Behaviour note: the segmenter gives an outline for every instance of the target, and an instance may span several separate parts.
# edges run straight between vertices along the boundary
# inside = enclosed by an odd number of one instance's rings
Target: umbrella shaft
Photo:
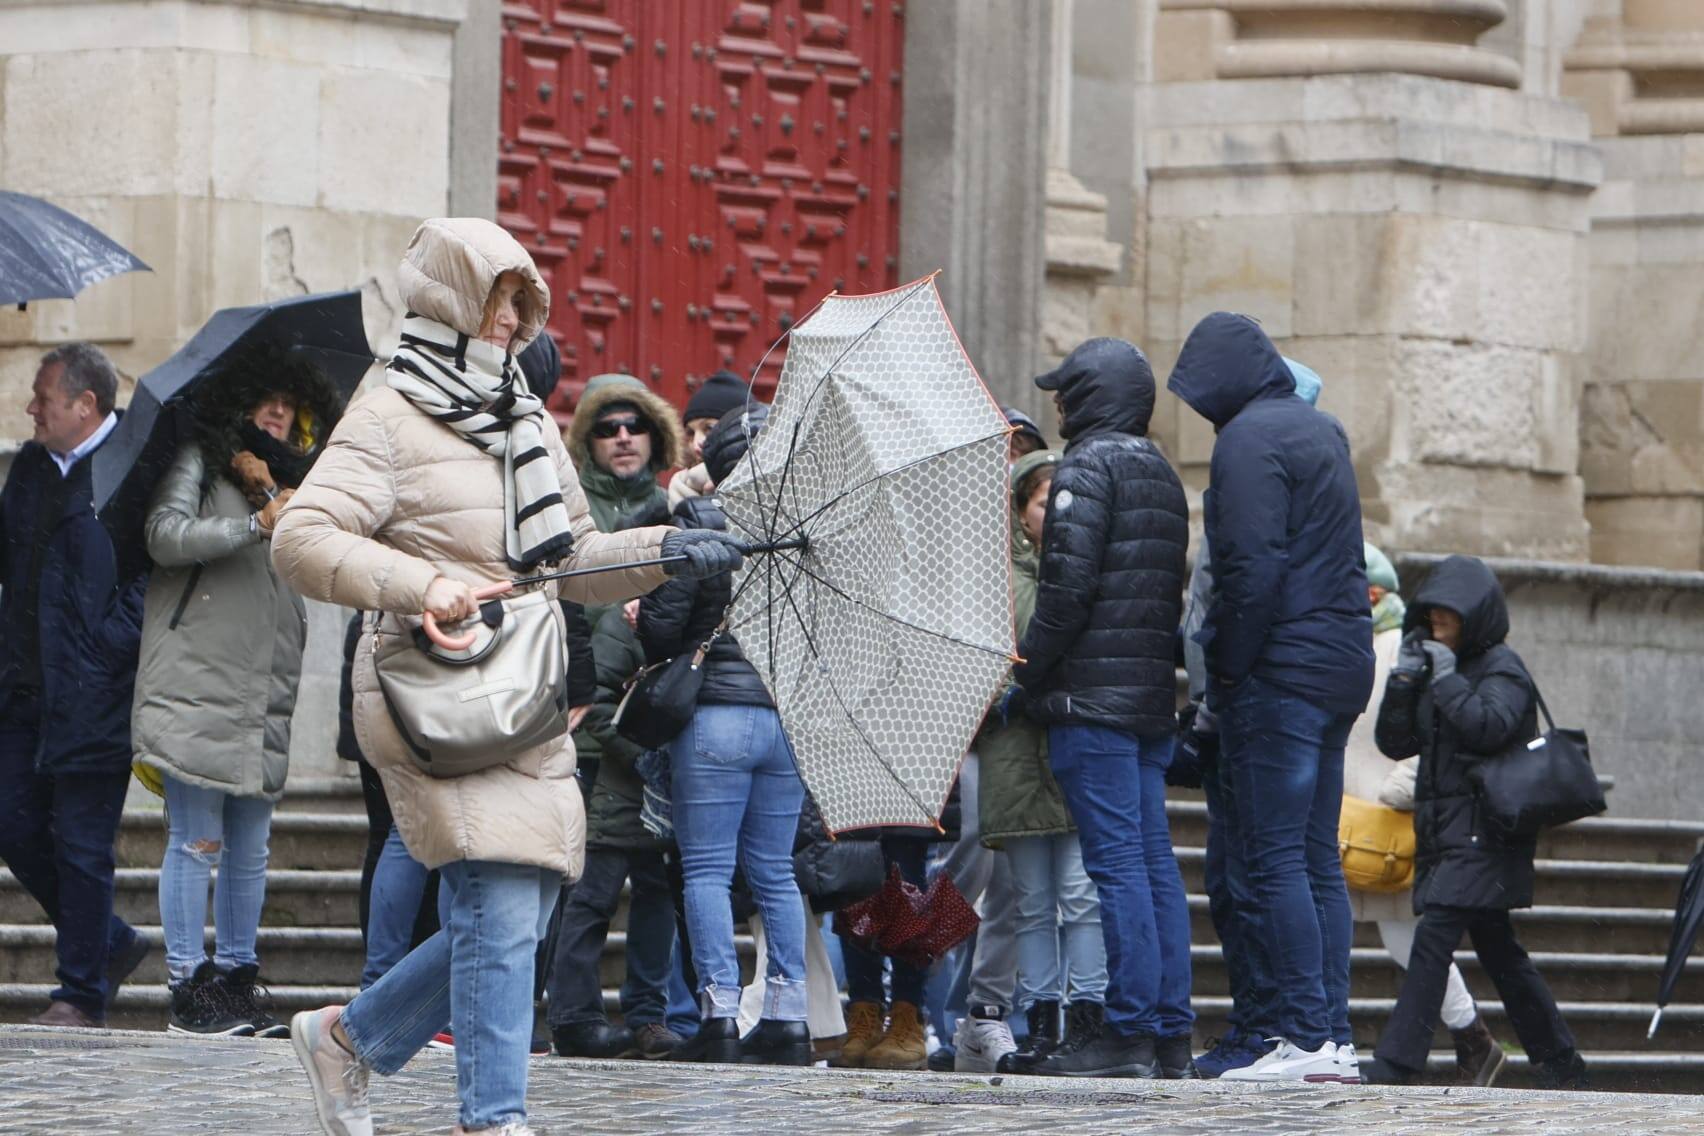
[[[512,582],[516,586],[638,568],[684,563],[689,558],[683,554],[653,559],[561,571],[537,576],[518,578]],[[807,538],[800,537],[782,541],[742,545],[741,550],[744,555],[751,555],[801,549],[807,547]]]

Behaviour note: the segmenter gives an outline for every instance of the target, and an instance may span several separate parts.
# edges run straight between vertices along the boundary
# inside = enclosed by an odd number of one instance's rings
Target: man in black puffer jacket
[[[1053,1075],[1191,1076],[1189,914],[1164,812],[1164,774],[1173,753],[1175,704],[1174,643],[1181,612],[1187,543],[1187,504],[1179,479],[1147,432],[1156,392],[1150,365],[1134,344],[1098,337],[1082,344],[1056,369],[1035,379],[1040,388],[1053,391],[1067,445],[1053,480],[1045,523],[1037,600],[1014,673],[1031,716],[1048,725],[1050,763],[1080,831],[1084,863],[1099,892],[1109,974],[1104,1023],[1089,1023],[1036,1070]]]
[[[1221,312],[1207,316],[1190,332],[1168,386],[1217,429],[1203,519],[1218,593],[1195,640],[1203,645],[1209,682],[1205,702],[1220,724],[1222,763],[1232,779],[1245,860],[1263,925],[1277,994],[1275,1048],[1253,1064],[1224,1072],[1224,1080],[1358,1082],[1348,1016],[1351,915],[1337,845],[1346,739],[1372,691],[1373,653],[1358,492],[1346,433],[1338,422],[1297,396],[1295,376],[1258,324],[1245,316]]]

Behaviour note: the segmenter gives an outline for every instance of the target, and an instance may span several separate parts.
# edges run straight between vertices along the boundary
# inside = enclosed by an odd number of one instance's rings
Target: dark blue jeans
[[[1099,894],[1107,961],[1106,1021],[1119,1036],[1187,1036],[1192,1032],[1190,934],[1187,900],[1171,841],[1165,810],[1164,775],[1171,761],[1174,739],[1170,734],[1145,738],[1113,729],[1073,725],[1048,728],[1050,764],[1078,827],[1084,865]]]
[[[1306,1050],[1318,1050],[1328,1040],[1349,1042],[1348,999],[1352,920],[1337,842],[1343,783],[1344,749],[1355,715],[1328,711],[1259,678],[1251,677],[1231,691],[1220,711],[1222,760],[1230,771],[1250,879],[1258,905],[1277,993],[1276,1035]]]
[[[129,778],[128,768],[112,773],[41,774],[34,768],[41,714],[35,700],[15,693],[0,711],[0,858],[56,926],[56,988],[50,997],[73,1005],[98,1020],[104,1020],[107,991],[105,973],[110,952],[128,949],[137,933],[114,913],[115,842]]]
[[[862,947],[847,938],[841,940],[848,997],[853,1002],[865,1001],[884,1006],[887,1002],[883,990],[884,956]],[[898,865],[903,878],[921,889],[926,885],[926,859],[930,841],[925,836],[883,836],[881,843],[887,865]],[[926,970],[895,959],[892,965],[891,993],[893,1002],[908,1002],[922,1009],[925,1001]]]
[[[1227,765],[1222,759],[1204,771],[1203,784],[1209,818],[1204,875],[1212,921],[1222,946],[1232,1003],[1227,1023],[1232,1031],[1262,1039],[1274,1035],[1277,994],[1266,944],[1262,940],[1259,907],[1249,878],[1241,828],[1235,812],[1235,792]]]

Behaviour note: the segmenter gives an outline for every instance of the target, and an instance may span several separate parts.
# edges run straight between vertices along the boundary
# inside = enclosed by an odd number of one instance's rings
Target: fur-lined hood
[[[293,397],[299,410],[289,443],[303,454],[303,475],[324,448],[343,411],[345,399],[321,370],[304,356],[272,343],[263,343],[236,356],[198,389],[191,403],[191,437],[201,449],[204,464],[203,491],[218,474],[230,477],[230,463],[235,454],[250,449],[239,433],[250,411],[268,394],[283,393]]]
[[[578,469],[585,470],[591,462],[589,446],[590,431],[602,411],[612,403],[631,402],[654,427],[651,467],[654,472],[684,467],[686,452],[683,427],[673,406],[634,376],[616,373],[594,376],[588,383],[575,408],[574,416],[566,437],[570,455]]]
[[[398,271],[401,296],[408,310],[472,337],[479,334],[487,299],[502,272],[513,271],[522,277],[528,302],[510,351],[518,355],[547,325],[551,293],[530,256],[514,237],[495,223],[477,218],[439,218],[426,221],[414,233]]]

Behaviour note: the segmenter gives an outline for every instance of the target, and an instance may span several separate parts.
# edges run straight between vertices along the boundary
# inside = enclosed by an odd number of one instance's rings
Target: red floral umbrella
[[[978,928],[980,919],[945,872],[938,874],[926,893],[902,878],[898,866],[893,866],[882,888],[875,894],[836,912],[833,928],[838,936],[849,937],[864,948],[925,968],[968,937]]]

